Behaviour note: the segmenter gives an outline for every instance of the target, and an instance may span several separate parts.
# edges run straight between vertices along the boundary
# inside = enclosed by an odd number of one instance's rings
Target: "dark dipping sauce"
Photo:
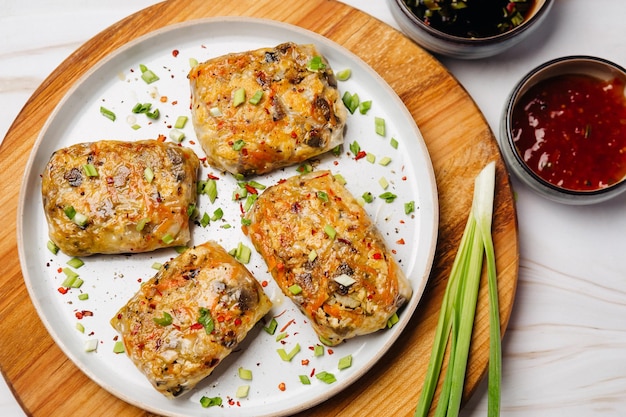
[[[415,15],[427,25],[435,29],[450,35],[466,38],[484,38],[498,35],[508,31],[519,25],[528,17],[535,0],[520,0],[516,1],[504,0],[467,0],[463,1],[443,0],[403,0]]]
[[[617,78],[607,81],[584,75],[562,75],[542,81],[528,90],[517,103],[512,114],[512,136],[518,153],[527,166],[541,178],[558,187],[574,191],[591,191],[605,188],[623,179],[626,175],[626,100],[624,96],[624,81]]]

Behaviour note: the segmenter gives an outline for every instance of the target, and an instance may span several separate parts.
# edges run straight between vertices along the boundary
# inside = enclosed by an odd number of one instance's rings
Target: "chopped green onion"
[[[202,396],[200,400],[200,403],[203,408],[208,408],[214,406],[221,406],[222,404],[222,398],[220,397],[210,397]]]
[[[87,352],[92,352],[97,350],[98,343],[98,339],[90,339],[84,342],[84,351]]]
[[[239,367],[238,370],[238,375],[241,379],[246,380],[252,380],[253,378],[252,371],[248,369],[242,368],[244,367]]]
[[[324,226],[324,232],[332,239],[334,239],[336,236],[336,230],[330,225],[328,224]]]
[[[246,226],[250,226],[252,223],[253,222],[249,219],[242,217],[241,220],[241,224]]]
[[[263,190],[267,188],[266,186],[256,181],[252,180],[252,181],[247,182],[247,185],[259,190]]]
[[[356,140],[349,145],[349,147],[350,151],[356,156],[360,151],[361,149],[359,144]]]
[[[158,80],[159,80],[159,78],[152,70],[148,69],[145,65],[141,64],[140,63],[141,78],[148,84],[150,84]]]
[[[224,115],[218,107],[212,107],[211,109],[210,107],[209,113],[214,117],[220,117]]]
[[[237,397],[235,398],[245,398],[248,396],[250,387],[249,385],[242,385],[237,388],[235,396]]]
[[[87,300],[89,298],[88,293],[82,293],[78,295],[78,299],[82,301]]]
[[[315,375],[317,379],[327,384],[331,384],[335,382],[336,382],[336,377],[331,373],[325,372],[327,371],[324,371],[320,372]]]
[[[386,132],[386,128],[385,121],[384,119],[379,117],[375,117],[375,131],[378,135],[383,136],[385,136]]]
[[[302,288],[301,286],[297,284],[294,284],[287,288],[292,295],[298,295],[302,293]]]
[[[397,324],[399,320],[397,313],[395,313],[388,319],[387,324],[387,328],[390,328]]]
[[[160,111],[157,109],[153,110],[155,111],[149,112],[149,111],[145,113],[148,118],[155,120],[159,118],[160,116]]]
[[[374,198],[373,194],[371,192],[367,191],[368,192],[363,193],[362,197],[363,199],[366,203],[370,203],[373,202]]]
[[[203,326],[205,330],[206,334],[211,334],[212,331],[213,333],[214,327],[214,323],[209,310],[203,307],[202,306],[199,310],[200,315],[198,318],[197,322],[203,325]]]
[[[114,112],[102,106],[100,108],[100,113],[104,116],[112,121],[114,121],[116,120],[116,116]]]
[[[47,243],[47,249],[52,253],[56,255],[60,249],[53,241],[49,240]]]
[[[387,203],[392,203],[397,197],[398,196],[390,192],[386,192],[379,195],[379,198],[382,198]]]
[[[84,229],[88,222],[88,217],[85,215],[81,213],[76,213],[72,219],[73,222],[80,227]]]
[[[84,264],[84,263],[80,258],[74,257],[72,258],[66,262],[67,265],[73,268],[77,269],[83,266]]]
[[[379,184],[385,191],[388,188],[389,184],[385,177],[381,177],[379,180]]]
[[[154,178],[154,174],[153,170],[149,167],[146,167],[144,170],[144,179],[149,183],[151,183],[152,182]]]
[[[254,95],[248,100],[250,104],[257,105],[261,100],[263,96],[263,90],[257,90]]]
[[[131,127],[133,130],[137,130],[141,128],[142,127],[138,124],[135,124],[131,125]]]
[[[210,216],[205,212],[202,217],[200,221],[200,223],[202,227],[207,227],[210,223]]]
[[[67,267],[62,269],[62,270],[66,277],[60,286],[67,288],[78,288],[82,285],[83,281],[79,278],[79,274]]]
[[[244,88],[240,88],[236,90],[235,90],[233,94],[233,100],[232,105],[233,107],[237,107],[244,103],[246,99],[246,93]]]
[[[279,355],[283,361],[291,361],[296,354],[300,352],[300,346],[298,342],[288,354],[283,348],[276,349]]]
[[[337,72],[335,76],[337,80],[341,81],[345,81],[348,80],[351,76],[352,73],[350,68],[342,70],[341,70]]]
[[[146,113],[151,109],[152,105],[151,103],[138,103],[131,109],[132,113],[137,114],[141,114]]]
[[[372,101],[370,100],[368,101],[364,101],[359,104],[359,112],[364,115],[365,114],[370,110],[372,105]]]
[[[84,333],[85,329],[83,325],[81,323],[77,322],[75,326],[75,327],[79,332]]]
[[[302,384],[305,385],[309,385],[312,383],[307,375],[299,375],[299,379]]]
[[[490,345],[488,395],[488,417],[498,416],[500,407],[501,349],[499,314],[497,299],[495,256],[491,234],[491,228],[495,182],[495,163],[491,162],[476,176],[471,209],[451,271],[445,290],[426,377],[415,413],[415,417],[424,417],[428,415],[441,372],[442,365],[448,340],[450,345],[450,353],[448,369],[444,379],[436,414],[458,415],[462,398],[479,289],[482,272],[483,259],[486,255],[489,293],[490,319]]]
[[[342,96],[342,100],[347,109],[349,110],[352,115],[357,108],[358,108],[360,101],[358,94],[352,94],[346,91]]]
[[[415,202],[413,201],[411,201],[404,204],[404,210],[407,215],[415,211]]]
[[[314,248],[310,250],[308,257],[309,262],[313,262],[317,257],[318,255]]]
[[[328,194],[326,192],[322,191],[318,191],[317,194],[318,199],[322,201],[323,202],[328,202],[329,200]]]
[[[197,216],[196,208],[196,204],[192,203],[188,205],[187,214],[188,217],[195,217],[196,214]]]
[[[268,325],[268,326],[262,328],[269,334],[273,336],[277,328],[278,324],[277,320],[274,318],[273,317]]]
[[[175,250],[178,254],[182,254],[183,253],[189,249],[187,246],[181,245],[182,246],[177,246],[174,248]]]
[[[183,129],[185,126],[187,122],[188,118],[187,116],[178,116],[174,125],[174,128],[179,129]]]
[[[276,336],[275,341],[278,342],[286,338],[287,337],[287,333],[285,332],[281,332],[283,333],[280,333]]]
[[[375,163],[376,159],[376,157],[375,155],[371,153],[367,153],[366,156],[366,160],[371,163]]]
[[[123,353],[125,352],[125,348],[123,342],[121,341],[116,341],[113,348],[113,352],[117,354]]]
[[[239,139],[235,141],[232,146],[232,149],[236,151],[240,151],[245,146],[246,142],[242,139]]]
[[[169,135],[170,139],[177,143],[181,143],[183,141],[185,137],[185,133],[182,131],[174,128],[170,130]]]
[[[399,148],[398,147],[398,143],[399,144],[397,140],[396,139],[392,137],[390,141],[390,145],[395,149]]]
[[[340,174],[335,174],[334,177],[336,181],[342,185],[348,184],[344,177]]]
[[[334,156],[340,156],[340,155],[342,151],[343,146],[342,145],[338,145],[333,148],[332,149],[331,151]]]
[[[154,262],[151,266],[152,269],[159,270],[162,268],[163,264],[159,262]]]
[[[305,174],[309,173],[313,171],[313,168],[311,164],[309,163],[304,163],[300,165],[299,165],[297,169],[297,172],[301,174]]]
[[[323,345],[316,344],[314,348],[314,356],[317,357],[323,356],[325,350]]]
[[[175,238],[170,234],[169,233],[162,237],[162,242],[166,244],[170,244],[174,242]]]
[[[64,208],[64,212],[67,217],[72,221],[76,214],[76,212],[73,206],[67,206]]]
[[[338,365],[338,369],[341,370],[349,368],[352,364],[352,355],[348,355],[339,359]]]
[[[213,213],[210,220],[212,221],[216,221],[222,219],[223,215],[224,214],[222,209],[221,208],[217,208]]]
[[[356,283],[356,280],[350,276],[346,274],[342,274],[333,278],[333,280],[344,287],[349,287],[355,283]]]
[[[234,252],[233,256],[240,262],[244,264],[245,264],[249,263],[251,256],[251,249],[245,245],[243,243],[239,242],[237,247],[234,251]]]
[[[172,324],[173,320],[172,316],[168,313],[164,311],[162,317],[153,317],[153,321],[157,324],[161,326],[167,326],[171,324]]]
[[[382,158],[381,159],[379,162],[380,165],[385,166],[389,165],[389,163],[393,160],[389,157],[386,156]]]
[[[214,203],[217,196],[217,183],[215,179],[209,179],[205,181],[205,180],[198,181],[197,188],[198,194],[204,194],[208,196],[211,203]]]
[[[87,164],[85,164],[82,166],[85,173],[88,177],[98,177],[98,173],[96,168],[93,164],[89,163]]]
[[[189,58],[189,64],[191,68],[192,66],[192,68],[198,65],[199,63],[197,59],[193,58]]]
[[[142,218],[137,224],[135,228],[138,232],[142,231],[150,220],[149,218]]]
[[[323,60],[320,56],[313,56],[309,61],[307,65],[307,69],[310,71],[315,72],[322,70],[326,68],[326,65]]]
[[[254,202],[258,199],[258,195],[256,194],[249,194],[246,199],[246,201],[243,208],[245,212],[249,211],[252,206],[253,206]]]

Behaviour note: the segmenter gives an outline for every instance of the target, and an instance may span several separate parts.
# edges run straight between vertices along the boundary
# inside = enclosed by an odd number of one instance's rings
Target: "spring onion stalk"
[[[426,377],[414,416],[423,417],[428,415],[441,372],[446,346],[450,343],[450,355],[435,416],[458,416],[460,408],[472,334],[483,263],[486,257],[489,289],[490,315],[489,401],[488,416],[495,417],[499,416],[500,396],[501,362],[500,329],[496,279],[495,256],[491,234],[495,181],[495,162],[490,162],[476,177],[471,211],[467,221],[444,294],[434,341]]]

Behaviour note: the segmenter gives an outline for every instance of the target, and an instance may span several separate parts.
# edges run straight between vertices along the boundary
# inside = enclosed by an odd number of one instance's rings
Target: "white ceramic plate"
[[[223,406],[210,408],[211,415],[266,416],[288,415],[311,407],[336,394],[365,374],[390,347],[406,326],[421,297],[432,265],[436,243],[438,220],[437,192],[431,162],[420,132],[401,101],[383,79],[356,56],[320,35],[289,25],[266,20],[243,18],[218,18],[193,21],[163,28],[124,46],[93,67],[67,94],[44,126],[29,160],[19,202],[18,243],[20,258],[28,291],[45,327],[70,359],[94,381],[121,399],[154,413],[175,416],[205,416],[209,410],[202,408],[199,401],[202,396],[223,398]],[[258,280],[269,282],[265,290],[275,304],[270,315],[278,315],[279,329],[289,323],[281,343],[257,325],[242,345],[190,394],[172,401],[156,392],[125,355],[112,353],[117,334],[108,321],[145,280],[154,275],[153,262],[164,262],[177,254],[171,249],[144,254],[85,257],[85,265],[77,270],[85,284],[62,295],[58,290],[65,275],[59,272],[69,258],[61,253],[53,255],[46,249],[47,227],[42,207],[40,175],[54,150],[76,143],[104,139],[134,140],[167,136],[178,115],[189,115],[189,87],[187,77],[191,58],[201,61],[227,53],[271,46],[287,41],[316,44],[336,72],[350,67],[353,77],[338,84],[342,92],[358,93],[362,101],[373,100],[370,112],[350,114],[344,149],[340,156],[325,155],[315,169],[329,169],[347,179],[347,188],[357,197],[370,190],[376,197],[384,191],[378,181],[384,177],[390,185],[387,190],[398,196],[392,204],[377,198],[366,206],[411,282],[414,292],[395,326],[368,336],[355,338],[315,358],[311,348],[319,342],[302,315],[276,288],[261,257],[255,252],[248,267]],[[201,173],[218,175],[218,199],[212,204],[203,194],[198,201],[200,213],[212,214],[216,208],[223,208],[224,218],[205,227],[192,225],[192,243],[215,239],[228,250],[240,243],[253,247],[240,230],[240,206],[230,198],[236,181],[205,165]],[[161,118],[151,124],[144,114],[132,116],[133,105],[148,102],[160,110]],[[296,173],[296,166],[254,179],[268,186]],[[322,371],[333,373],[338,381],[328,385],[312,376],[310,385],[303,385],[298,377]],[[347,146],[355,141],[378,159],[373,164],[364,158],[356,160]],[[187,135],[183,143],[202,157],[190,120],[182,130]],[[302,349],[290,363],[282,361],[275,350],[281,347],[289,351],[298,343]],[[149,85],[140,78],[140,63],[154,71],[161,79]],[[349,354],[354,358],[350,369],[337,370],[338,360]],[[386,136],[376,135],[374,117],[386,120]],[[240,366],[253,371],[253,381],[241,381],[237,371]],[[114,123],[100,114],[101,105],[118,115]],[[249,396],[236,399],[237,387],[250,384]],[[98,339],[97,351],[85,352],[85,341]],[[404,211],[404,203],[415,201],[415,211],[408,216]],[[94,314],[78,320],[76,312],[90,311]],[[392,161],[385,167],[377,162],[387,155]],[[400,143],[396,149],[389,144],[393,137]],[[88,293],[88,300],[78,300],[79,293]],[[84,334],[76,330],[76,323],[84,325]],[[134,131],[129,125],[137,124],[142,127]]]

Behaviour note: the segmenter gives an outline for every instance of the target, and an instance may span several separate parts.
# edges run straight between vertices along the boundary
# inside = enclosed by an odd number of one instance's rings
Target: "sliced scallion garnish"
[[[331,225],[328,224],[324,226],[324,232],[328,235],[330,239],[334,239],[336,236],[336,231],[332,225]]]
[[[246,93],[244,88],[238,88],[238,89],[234,91],[233,96],[232,107],[237,107],[244,103],[246,99]]]
[[[114,121],[116,120],[116,116],[114,112],[102,106],[100,106],[100,113],[104,116],[112,121]]]
[[[52,253],[56,255],[58,253],[60,248],[52,241],[50,239],[47,243],[47,249]]]
[[[383,199],[387,203],[392,203],[397,197],[398,196],[390,192],[386,192],[379,195],[379,198]]]
[[[257,90],[254,95],[248,100],[250,104],[257,105],[261,100],[263,96],[263,90]]]
[[[289,362],[290,361],[299,353],[301,348],[299,343],[297,343],[290,352],[286,353],[285,349],[281,348],[277,349],[277,351],[282,360],[285,361]]]
[[[352,364],[352,355],[348,355],[339,359],[338,365],[338,369],[341,370],[349,368]]]
[[[253,378],[252,372],[250,369],[246,369],[242,367],[239,367],[238,370],[238,375],[241,379],[246,380],[252,380]]]
[[[164,235],[161,240],[166,244],[170,244],[174,242],[175,238],[170,234],[169,233],[165,235]]]
[[[386,126],[385,119],[384,119],[380,117],[375,117],[375,131],[378,135],[383,136],[385,136],[386,132]]]
[[[269,334],[273,336],[277,328],[278,324],[277,320],[274,318],[273,317],[268,325],[262,328]]]
[[[221,397],[210,397],[202,396],[200,400],[200,403],[203,408],[208,408],[214,406],[221,406],[223,401]]]
[[[84,264],[84,263],[80,258],[74,257],[72,258],[66,262],[67,265],[73,268],[77,269],[83,266]]]
[[[352,72],[351,73],[351,69],[348,68],[343,70],[338,71],[335,75],[336,79],[340,81],[344,81],[348,80],[351,76]]]
[[[365,114],[370,110],[372,105],[372,101],[370,100],[366,101],[364,101],[359,103],[359,110],[360,114]]]
[[[250,387],[249,385],[242,385],[237,388],[235,395],[236,398],[245,398],[248,396]]]
[[[140,63],[141,78],[148,84],[150,84],[159,80],[159,78],[152,70],[148,69],[145,65],[141,64]]]
[[[146,167],[144,170],[144,179],[149,183],[151,183],[152,182],[154,178],[154,174],[153,170],[149,167]]]
[[[161,326],[167,326],[171,324],[172,324],[173,320],[172,316],[167,312],[164,311],[162,317],[153,317],[153,321],[157,324]]]
[[[201,307],[199,310],[199,314],[200,314],[197,320],[198,323],[202,324],[205,330],[206,334],[211,334],[212,331],[213,333],[214,327],[214,322],[209,310],[207,308]]]
[[[116,341],[113,348],[113,352],[117,354],[123,353],[125,352],[125,348],[123,342],[121,341]]]
[[[298,295],[302,293],[302,288],[301,286],[297,284],[294,284],[288,287],[289,292],[293,295]]]
[[[177,143],[181,143],[184,139],[186,134],[182,131],[178,129],[174,128],[172,128],[169,133],[169,136],[171,140]]]
[[[179,129],[183,129],[185,126],[187,122],[188,118],[187,116],[178,116],[174,125],[174,128]]]
[[[307,375],[299,375],[299,379],[302,384],[305,385],[309,385],[312,383]]]
[[[96,168],[93,164],[89,163],[87,164],[85,164],[82,166],[85,173],[88,177],[98,177],[98,173]]]
[[[316,378],[321,381],[327,384],[330,384],[336,382],[336,377],[331,373],[324,371],[322,371],[315,374]]]

